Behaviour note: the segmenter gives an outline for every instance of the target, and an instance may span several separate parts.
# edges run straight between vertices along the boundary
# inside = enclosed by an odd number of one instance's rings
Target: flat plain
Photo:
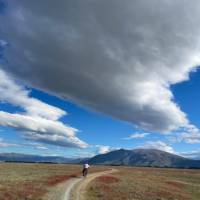
[[[78,165],[56,164],[36,164],[14,163],[0,163],[0,200],[42,200],[44,195],[47,193],[58,184],[68,180],[74,177],[80,176],[82,168],[82,166]],[[103,171],[107,168],[103,167],[94,167],[90,169],[91,174],[93,172]]]
[[[92,200],[200,200],[200,170],[185,169],[181,169],[151,168],[118,167],[118,172],[108,176],[103,176],[98,178],[94,180],[88,185],[87,192],[87,199]]]
[[[135,167],[126,167],[92,166],[89,173],[104,171],[113,168],[117,172],[110,174],[101,176],[91,181],[87,186],[85,195],[87,200],[200,200],[200,170],[184,169],[149,168]],[[35,164],[13,163],[0,163],[0,200],[42,200],[45,195],[51,191],[60,184],[72,178],[81,176],[82,165],[51,164]]]

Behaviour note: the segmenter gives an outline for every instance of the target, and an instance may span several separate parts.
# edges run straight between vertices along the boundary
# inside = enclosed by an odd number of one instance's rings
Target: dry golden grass
[[[105,177],[100,177],[91,182],[87,189],[87,199],[92,200],[200,200],[200,170],[169,169],[147,168],[139,168],[123,167],[119,167],[119,172]]]
[[[167,169],[149,168],[116,167],[119,171],[111,175],[106,175],[96,179],[90,183],[87,189],[87,200],[163,200],[200,200],[200,170]],[[72,177],[79,176],[83,167],[79,165],[69,165],[39,164],[8,163],[7,163],[0,163],[0,200],[40,200],[44,194],[57,184],[62,182]],[[108,170],[111,167],[95,167],[90,168],[90,173],[100,171]]]
[[[83,166],[77,165],[51,164],[35,164],[13,163],[0,163],[0,200],[40,200],[44,194],[48,192],[51,188],[57,184],[67,180],[80,174]],[[106,169],[103,167],[92,167],[90,172],[102,171]]]

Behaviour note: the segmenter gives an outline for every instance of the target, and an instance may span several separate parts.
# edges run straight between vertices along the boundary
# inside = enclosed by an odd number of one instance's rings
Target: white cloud
[[[182,152],[178,153],[182,156],[185,157],[192,159],[198,159],[196,160],[200,159],[200,150],[196,150],[198,151],[194,151]]]
[[[151,134],[149,133],[135,133],[133,134],[132,134],[128,137],[123,139],[129,140],[132,139],[138,139],[143,138]]]
[[[0,112],[0,125],[3,126],[7,126],[12,127],[18,130],[23,131],[25,138],[40,142],[62,146],[71,147],[81,147],[83,148],[87,146],[87,144],[76,137],[75,136],[77,130],[73,128],[67,126],[62,123],[57,121],[53,121],[38,117],[35,117],[18,114],[12,114],[1,111]]]
[[[181,140],[186,142],[189,143],[193,144],[194,143],[200,143],[200,131],[197,127],[193,125],[189,125],[185,131],[187,132],[182,133],[180,136],[180,138]]]
[[[149,1],[143,0],[109,0],[94,1],[86,0],[80,0],[74,1],[62,0],[58,2],[45,0],[39,2],[23,0],[19,1],[4,1],[7,5],[7,12],[1,15],[0,22],[1,26],[0,37],[10,44],[5,50],[5,57],[8,62],[5,69],[30,85],[39,88],[93,109],[110,115],[121,120],[127,121],[147,130],[166,133],[188,125],[188,120],[186,115],[175,102],[170,86],[189,79],[189,73],[195,69],[200,63],[200,13],[200,4],[199,0],[184,1],[180,0],[170,0],[166,1],[154,0]],[[43,115],[43,112],[38,112],[26,105],[28,111],[37,115]],[[53,109],[53,118],[57,119],[61,114]]]
[[[44,146],[36,146],[35,148],[39,150],[48,150],[50,149]]]
[[[39,117],[41,117],[52,120],[56,120],[66,114],[66,112],[65,111],[53,106],[49,105],[29,96],[30,91],[26,89],[22,85],[16,84],[15,83],[14,79],[9,76],[0,68],[0,93],[1,93],[0,97],[0,101],[10,103],[16,106],[18,106],[24,109],[28,115]]]
[[[198,143],[200,143],[200,133],[199,132],[197,133],[182,133],[180,137],[178,139],[179,141],[183,141],[187,143],[193,144]]]
[[[156,149],[171,153],[176,153],[172,147],[168,144],[164,143],[166,142],[161,141],[157,140],[159,141],[148,141],[142,146],[139,147],[143,148],[152,149]]]
[[[0,68],[0,91],[1,95],[0,98],[0,102],[4,101],[20,107],[25,111],[21,113],[14,113],[14,114],[3,111],[0,111],[0,126],[6,126],[11,127],[22,132],[25,138],[30,140],[66,147],[78,147],[83,148],[87,146],[87,144],[76,137],[78,130],[67,125],[57,120],[62,116],[67,113],[66,112],[56,107],[47,104],[35,98],[29,97],[29,92],[25,88],[18,84],[9,76],[2,70]]]
[[[35,149],[42,150],[48,150],[50,149],[46,146],[44,146],[44,144],[34,142],[30,141],[32,142],[29,141],[25,143],[21,143],[21,146],[26,147],[31,147]]]
[[[196,126],[189,124],[191,125],[189,125],[185,128],[184,129],[179,131],[180,132],[174,133],[174,135],[170,137],[169,136],[169,140],[175,143],[180,142],[185,142],[191,144],[200,143],[200,131]]]
[[[103,154],[107,153],[111,150],[109,146],[99,146],[98,153],[99,154]]]
[[[1,138],[0,139],[0,148],[13,147],[19,147],[20,145],[14,143],[10,143],[6,142]]]
[[[86,148],[88,146],[87,143],[86,143],[82,141],[76,137],[72,136],[69,136],[57,134],[48,135],[50,134],[43,134],[36,132],[26,132],[26,134],[24,136],[25,138],[30,139],[37,142],[42,142],[47,144],[51,144],[64,147],[73,147]]]
[[[98,154],[103,154],[116,150],[121,149],[117,147],[113,147],[104,145],[96,145],[94,146],[98,148],[97,153]]]
[[[72,137],[75,135],[76,129],[66,126],[61,122],[57,121],[53,121],[45,119],[40,117],[36,117],[19,114],[13,114],[2,111],[0,111],[0,125],[4,126],[8,126],[13,127],[19,129],[23,129],[29,131],[37,132],[42,134],[43,133],[47,133],[50,135],[55,133],[60,135]]]

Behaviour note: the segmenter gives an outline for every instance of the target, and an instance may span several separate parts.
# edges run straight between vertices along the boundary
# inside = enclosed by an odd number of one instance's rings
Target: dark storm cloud
[[[188,79],[188,75],[200,62],[200,36],[200,2],[196,0],[187,1],[183,0],[153,0],[149,1],[143,0],[67,0],[61,0],[57,2],[53,0],[31,1],[20,1],[8,0],[6,14],[0,16],[0,37],[11,45],[5,52],[6,59],[10,62],[4,68],[15,76],[34,87],[39,88],[75,102],[79,104],[152,131],[169,132],[189,123],[185,113],[181,111],[179,107],[174,101],[170,86]]]

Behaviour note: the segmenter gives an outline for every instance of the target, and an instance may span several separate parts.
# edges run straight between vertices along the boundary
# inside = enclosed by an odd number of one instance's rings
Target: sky
[[[154,148],[195,159],[200,158],[200,134],[199,109],[200,96],[198,92],[200,80],[200,2],[196,0],[187,1],[179,0],[153,0],[149,1],[143,0],[103,0],[99,1],[95,0],[62,0],[58,2],[51,0],[43,0],[39,2],[30,1],[0,0],[0,152],[11,152],[44,155],[54,155],[68,157],[89,157],[122,148],[126,149],[143,148]]]

